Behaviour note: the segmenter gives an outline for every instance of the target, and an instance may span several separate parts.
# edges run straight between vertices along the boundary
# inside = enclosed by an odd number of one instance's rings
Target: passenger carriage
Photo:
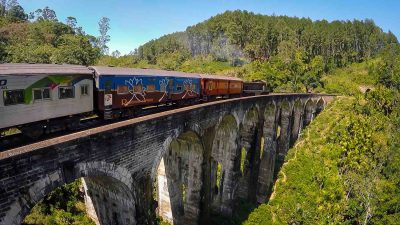
[[[95,71],[96,94],[96,99],[97,108],[102,116],[103,114],[105,119],[111,119],[116,117],[134,114],[137,108],[145,106],[158,105],[173,102],[181,104],[184,103],[193,103],[200,98],[200,76],[195,74],[162,70],[106,67],[94,66],[89,68]]]
[[[79,124],[79,117],[72,117],[77,115],[93,111],[93,72],[84,66],[70,65],[42,64],[0,64],[0,131],[10,127],[18,127],[24,133],[29,136],[34,137],[41,135],[44,131],[50,132],[55,129],[58,130],[67,127],[71,128]]]

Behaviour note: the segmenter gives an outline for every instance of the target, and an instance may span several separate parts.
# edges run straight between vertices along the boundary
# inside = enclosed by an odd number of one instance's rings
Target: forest
[[[14,0],[0,0],[0,62],[51,63],[65,63],[85,65],[103,65],[162,69],[201,73],[217,74],[240,77],[246,80],[263,80],[276,92],[319,92],[336,94],[340,96],[303,131],[299,140],[290,150],[277,176],[275,185],[269,201],[259,206],[244,220],[226,220],[224,224],[292,224],[397,224],[400,217],[400,72],[400,46],[395,35],[389,31],[385,32],[370,19],[347,21],[316,21],[306,18],[256,14],[245,11],[227,11],[190,27],[183,31],[166,35],[142,45],[127,55],[122,56],[117,52],[108,55],[109,29],[109,18],[103,17],[99,22],[99,36],[87,35],[72,15],[64,22],[59,21],[55,11],[47,7],[28,13]],[[83,200],[79,193],[79,182],[59,189],[38,204],[25,220],[25,224],[87,224],[90,220],[84,215]],[[368,87],[369,92],[362,91],[363,87]]]

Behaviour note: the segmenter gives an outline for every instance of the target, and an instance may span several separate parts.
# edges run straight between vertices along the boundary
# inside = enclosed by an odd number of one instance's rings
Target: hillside
[[[238,11],[227,11],[195,25],[189,27],[183,32],[176,32],[148,42],[137,49],[134,54],[117,58],[109,56],[100,58],[99,64],[106,65],[153,68],[191,72],[218,74],[240,77],[249,80],[259,79],[268,81],[268,85],[276,91],[305,92],[324,89],[323,75],[338,68],[343,68],[354,63],[365,62],[374,58],[383,50],[398,45],[397,39],[391,32],[385,33],[371,20],[337,21],[329,22],[324,20],[320,21],[313,21],[309,19],[283,16],[271,16],[256,14],[250,12],[237,10]]]
[[[189,52],[192,56],[203,55],[211,55],[218,61],[229,61],[234,65],[240,64],[242,60],[268,59],[273,56],[280,55],[287,57],[297,49],[301,49],[311,59],[318,55],[322,56],[327,63],[337,66],[342,66],[354,62],[359,62],[373,56],[383,47],[391,43],[397,43],[396,37],[391,33],[385,33],[370,20],[358,21],[313,21],[309,19],[283,16],[268,16],[239,10],[235,11],[227,11],[195,25],[187,28],[185,32],[174,33],[149,42],[140,47],[137,52],[140,59],[147,60],[154,65],[164,53]]]
[[[400,108],[398,104],[400,97],[398,90],[385,88],[375,81],[376,89],[362,95],[358,88],[360,84],[368,84],[374,81],[376,70],[371,69],[371,64],[363,63],[353,65],[347,68],[337,70],[325,77],[327,90],[348,95],[348,97],[340,97],[326,109],[302,132],[301,137],[289,152],[279,173],[269,203],[261,205],[250,214],[245,224],[394,224],[398,224],[398,219],[400,215],[400,153],[399,149],[400,125]]]

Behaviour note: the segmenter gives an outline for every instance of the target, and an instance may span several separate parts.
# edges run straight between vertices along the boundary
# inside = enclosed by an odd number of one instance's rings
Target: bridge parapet
[[[99,219],[102,224],[116,222],[120,224],[151,223],[157,211],[168,220],[172,220],[176,224],[193,224],[204,223],[211,212],[231,214],[233,202],[240,197],[253,201],[263,202],[272,183],[273,167],[278,155],[284,156],[289,148],[289,143],[294,143],[302,127],[310,122],[334,97],[330,95],[306,94],[272,94],[274,95],[239,98],[207,103],[155,114],[111,124],[47,140],[0,153],[0,224],[20,224],[33,206],[55,188],[79,178],[85,177],[87,206],[92,209],[91,217]],[[153,189],[158,187],[158,207],[153,204]],[[119,199],[127,199],[119,205],[115,202]],[[165,170],[159,169],[162,160]],[[100,208],[100,200],[106,208]]]

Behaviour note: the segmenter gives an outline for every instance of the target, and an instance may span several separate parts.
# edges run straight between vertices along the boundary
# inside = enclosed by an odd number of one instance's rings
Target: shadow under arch
[[[314,118],[315,116],[315,105],[312,99],[308,99],[304,107],[303,123],[303,127],[305,127],[309,125]]]
[[[296,99],[293,106],[292,117],[292,125],[290,142],[290,146],[293,146],[295,142],[298,138],[303,124],[303,116],[304,112],[303,111],[303,107],[302,103],[300,99]]]
[[[99,224],[136,224],[135,211],[135,198],[132,187],[133,183],[129,173],[126,169],[110,163],[102,162],[87,162],[75,164],[67,162],[62,164],[59,170],[48,173],[42,178],[33,183],[29,188],[23,192],[11,206],[11,209],[7,212],[6,217],[5,224],[21,224],[26,216],[29,214],[32,208],[54,190],[63,185],[70,183],[79,178],[86,178],[90,180],[90,187],[86,186],[86,190],[91,192],[90,188],[94,188],[92,180],[97,183],[97,191],[102,191],[104,201],[106,192],[114,194],[108,196],[118,197],[117,193],[121,194],[121,198],[108,202],[116,204],[118,201],[120,206],[127,206],[124,213],[116,210],[112,211],[112,207],[106,207],[103,200],[101,203],[104,207],[102,212],[98,212],[95,206],[93,208],[96,217],[89,215],[94,221],[97,217]],[[119,201],[124,198],[124,203]]]
[[[322,97],[317,101],[315,111],[315,116],[316,116],[323,111],[325,106],[325,102],[323,98]]]
[[[283,160],[284,156],[286,155],[289,148],[289,143],[290,145],[292,118],[291,120],[292,113],[292,109],[290,101],[286,99],[283,99],[280,104],[280,108],[278,118],[279,133],[277,130],[277,155],[278,153],[279,160]]]
[[[156,199],[158,203],[157,214],[164,219],[174,224],[198,224],[200,213],[202,178],[203,146],[199,135],[193,131],[187,131],[174,138],[167,140],[169,144],[158,163],[155,178]]]
[[[218,214],[231,215],[233,208],[233,201],[236,197],[236,193],[239,184],[238,179],[240,171],[240,156],[238,124],[234,116],[230,114],[226,114],[222,118],[219,124],[216,126],[215,133],[212,143],[210,161],[210,173],[205,176],[209,176],[211,194],[210,192],[211,211]]]
[[[238,190],[238,197],[245,200],[249,200],[255,203],[256,193],[256,184],[258,173],[258,167],[260,159],[261,139],[261,128],[260,123],[259,112],[256,107],[253,107],[246,111],[239,129],[240,141],[240,178],[239,180],[240,184]]]
[[[264,113],[263,115],[264,119],[263,130],[263,144],[261,157],[260,161],[258,177],[257,182],[257,192],[256,194],[258,203],[263,203],[267,197],[269,191],[272,187],[274,175],[274,171],[277,154],[277,135],[279,115],[280,109],[274,101],[270,101],[265,107]]]

